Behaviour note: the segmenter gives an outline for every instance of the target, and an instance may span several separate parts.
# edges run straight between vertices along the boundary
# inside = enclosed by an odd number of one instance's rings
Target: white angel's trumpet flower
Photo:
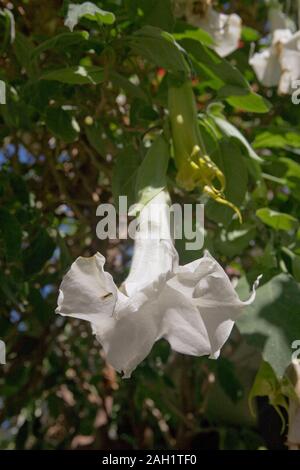
[[[291,39],[292,35],[291,31],[288,29],[274,31],[272,41],[271,47],[267,48],[260,52],[254,54],[251,58],[249,62],[253,68],[256,74],[258,79],[263,85],[268,87],[275,86],[279,84],[282,73],[282,69],[280,63],[280,57],[282,53],[284,45]]]
[[[120,289],[117,288],[110,274],[104,271],[105,258],[99,253],[90,258],[79,257],[73,264],[61,283],[56,313],[90,321],[94,333],[104,349],[108,362],[118,371],[129,377],[138,364],[149,354],[154,343],[161,338],[165,338],[174,350],[181,353],[198,356],[207,355],[213,358],[217,358],[223,345],[229,336],[235,321],[245,305],[249,304],[254,300],[256,283],[249,301],[242,302],[233,288],[225,271],[207,251],[202,258],[183,266],[178,264],[178,256],[170,234],[169,209],[169,198],[166,192],[162,190],[141,212],[138,219],[140,230],[136,235],[134,253],[130,273]]]
[[[185,15],[188,23],[194,26],[201,28],[209,33],[214,40],[215,44],[214,49],[221,57],[225,57],[238,49],[241,36],[242,26],[242,19],[236,14],[232,14],[228,15],[215,11],[210,4],[210,1],[207,1],[207,5],[204,9],[202,5],[201,11],[197,12],[197,4],[199,2],[188,0],[186,7]]]
[[[278,86],[278,93],[283,95],[291,93],[294,89],[293,85],[300,77],[300,31],[293,34],[291,29],[293,24],[291,22],[290,27],[284,26],[289,24],[287,19],[283,13],[277,9],[270,9],[270,20],[272,36],[272,41],[271,46],[260,52],[254,54],[249,61],[255,72],[259,81],[266,87]]]

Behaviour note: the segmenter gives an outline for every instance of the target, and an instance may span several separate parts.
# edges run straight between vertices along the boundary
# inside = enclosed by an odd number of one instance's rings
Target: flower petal
[[[209,33],[213,38],[215,42],[214,50],[222,57],[224,57],[230,54],[238,48],[242,29],[242,22],[240,17],[236,14],[227,15],[223,13],[219,13],[211,7],[209,7],[204,15],[195,14],[193,10],[193,4],[187,4],[186,13],[187,21],[192,25],[203,29]]]
[[[277,86],[279,82],[281,74],[281,70],[280,65],[277,54],[270,48],[268,48],[261,52],[254,54],[249,61],[255,72],[259,81],[265,86],[269,87],[273,86]]]
[[[221,14],[220,22],[222,23],[223,32],[215,34],[216,45],[215,49],[218,54],[222,57],[226,57],[233,52],[238,49],[241,36],[242,27],[242,23],[241,19],[238,15],[234,14],[228,15]]]
[[[143,361],[150,352],[155,341],[160,338],[161,324],[161,320],[155,299],[150,299],[142,293],[139,293],[132,298],[121,302],[120,306],[117,303],[117,314],[111,327],[104,331],[99,328],[93,328],[97,338],[102,345],[106,354],[107,361],[119,372],[123,372],[123,377],[128,378],[139,363]]]
[[[180,353],[198,356],[206,355],[210,355],[210,344],[205,325],[196,307],[188,296],[178,290],[168,283],[158,300],[162,317],[162,336],[169,342],[172,349]]]
[[[124,377],[130,377],[131,373],[136,367],[149,353],[160,332],[160,320],[155,303],[156,295],[160,284],[154,285],[152,289],[146,289],[129,298],[117,289],[110,274],[105,272],[103,266],[106,259],[98,253],[90,258],[79,257],[73,264],[61,283],[60,291],[56,313],[86,320],[91,323],[93,332],[105,351],[107,360],[118,372],[124,372]]]
[[[272,46],[259,53],[254,54],[249,61],[261,83],[266,86],[274,86],[278,85],[278,94],[288,94],[292,92],[293,88],[293,82],[300,78],[300,31],[292,35],[290,29],[278,29],[273,32]]]
[[[61,283],[58,300],[58,306],[55,312],[64,315],[68,315],[77,318],[89,321],[100,327],[103,321],[109,321],[114,310],[117,299],[117,289],[110,274],[104,271],[105,258],[100,253],[96,253],[95,255],[89,258],[79,257],[73,264]]]
[[[282,73],[279,85],[278,92],[281,94],[288,94],[292,92],[293,88],[293,84],[296,80],[300,79],[300,51],[291,50],[285,48],[282,53],[280,58],[280,62],[282,70]]]
[[[174,262],[176,264],[177,257],[177,253],[174,248],[173,243],[166,240],[139,240],[135,242],[134,253],[130,272],[127,278],[124,282],[125,293],[130,296],[154,282],[155,282],[161,273],[165,273],[172,271]]]
[[[134,253],[129,274],[123,285],[126,294],[130,296],[147,286],[156,281],[161,274],[169,272],[178,264],[178,255],[176,251],[172,240],[170,231],[169,208],[169,197],[166,191],[162,191],[152,199],[142,210],[138,218],[139,230],[135,236]]]
[[[255,284],[253,294],[247,302],[242,302],[233,288],[227,275],[223,269],[209,253],[205,252],[204,258],[185,266],[179,267],[175,276],[167,281],[168,288],[172,291],[167,291],[168,302],[164,297],[163,305],[166,310],[164,319],[165,337],[174,349],[182,353],[199,355],[208,354],[213,358],[218,357],[220,350],[230,335],[234,322],[244,307],[254,300],[256,283]]]

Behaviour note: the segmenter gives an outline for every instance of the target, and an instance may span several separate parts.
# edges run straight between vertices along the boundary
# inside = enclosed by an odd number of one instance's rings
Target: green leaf
[[[79,31],[81,32],[67,33],[62,33],[55,36],[43,42],[38,46],[33,49],[31,53],[31,60],[39,56],[43,52],[53,49],[63,50],[69,47],[69,46],[73,46],[79,44],[84,41],[85,41],[89,38],[89,34],[85,31]]]
[[[161,191],[166,187],[166,175],[168,167],[169,157],[169,149],[166,140],[160,135],[152,144],[138,170],[136,184],[137,203],[145,205]]]
[[[136,192],[135,194],[136,178],[137,173],[140,163],[140,158],[136,150],[133,146],[129,146],[119,153],[114,165],[112,183],[112,190],[114,198],[115,204],[118,207],[119,196],[126,196],[127,198],[128,208],[136,202]]]
[[[11,276],[7,276],[4,272],[0,271],[0,295],[10,302],[11,302],[11,304],[18,308],[19,308],[17,291],[15,282],[14,281]]]
[[[65,20],[65,25],[72,31],[79,22],[81,18],[85,18],[91,21],[94,21],[100,24],[105,24],[110,25],[115,22],[115,16],[113,13],[103,10],[93,3],[91,2],[85,2],[81,4],[69,4],[67,16]]]
[[[151,63],[164,68],[169,71],[176,72],[188,73],[188,67],[183,56],[181,49],[171,35],[157,28],[150,26],[145,26],[133,34],[129,40],[129,44],[134,53],[143,57]]]
[[[15,22],[14,17],[12,13],[8,8],[3,8],[5,9],[0,9],[0,25],[1,31],[0,42],[1,40],[0,52],[4,52],[7,48],[8,46],[14,42],[15,38]]]
[[[278,212],[270,209],[266,207],[267,208],[261,208],[256,211],[256,216],[265,224],[271,227],[276,230],[289,231],[295,229],[298,225],[298,220],[292,216],[288,214]]]
[[[253,149],[247,140],[239,130],[227,120],[226,120],[224,116],[218,116],[211,113],[210,112],[210,116],[222,132],[228,137],[234,137],[238,139],[246,150],[250,158],[261,164],[263,161],[257,154]]]
[[[226,199],[238,207],[240,207],[244,200],[247,188],[248,174],[245,158],[242,153],[240,147],[236,142],[234,138],[222,138],[219,143],[219,147],[218,151],[211,155],[211,156],[219,168],[224,174],[226,182],[226,187],[224,192]],[[224,206],[214,201],[210,200],[206,205],[206,214],[208,218],[226,225],[230,222],[234,213],[232,209]]]
[[[229,62],[218,56],[213,50],[193,39],[187,38],[180,41],[180,43],[183,47],[191,56],[200,75],[203,74],[206,79],[213,79],[214,88],[218,89],[218,96],[225,100],[233,106],[246,111],[262,113],[269,111],[270,107],[266,100],[252,91],[248,82],[236,67],[232,66]]]
[[[300,147],[300,135],[298,130],[288,129],[283,128],[281,129],[277,127],[273,129],[271,127],[267,130],[262,132],[257,135],[253,143],[253,147],[258,149],[261,148],[287,148],[291,147],[298,148]]]
[[[32,109],[28,106],[17,96],[12,92],[8,88],[6,99],[6,105],[0,108],[0,112],[2,115],[5,122],[8,126],[17,128],[18,130],[23,129],[29,130],[31,128],[32,120]]]
[[[257,113],[265,113],[270,111],[271,107],[270,102],[263,97],[251,91],[251,92],[243,95],[229,96],[225,100],[232,106],[240,109],[245,111]],[[224,88],[220,94],[224,94],[224,92],[227,96],[230,92]],[[233,90],[231,94],[234,94]]]
[[[292,192],[292,196],[300,200],[300,164],[290,158],[285,157],[281,157],[275,159],[270,167],[271,173],[277,177],[283,179],[283,184],[288,186]]]
[[[186,23],[182,21],[177,21],[175,26],[175,30],[172,36],[177,40],[188,38],[196,40],[205,45],[210,46],[214,46],[214,41],[210,34],[204,30],[200,28],[195,27]]]
[[[218,84],[218,89],[225,85],[229,85],[245,92],[249,92],[250,88],[247,81],[236,67],[232,66],[229,62],[222,58],[212,50],[194,39],[187,38],[180,41],[180,43],[183,47],[191,56],[194,60],[196,65],[206,74],[206,76],[217,80]]]
[[[291,250],[288,248],[284,246],[282,246],[281,250],[283,254],[284,254],[288,261],[287,265],[286,263],[286,259],[284,257],[284,261],[290,272],[291,270],[295,279],[299,282],[300,282],[300,256],[296,254]]]
[[[104,75],[103,68],[94,66],[76,66],[74,67],[70,67],[52,70],[44,72],[40,77],[40,79],[45,80],[51,80],[58,81],[64,83],[76,85],[95,84],[101,83],[104,79]]]
[[[18,31],[16,34],[16,36],[13,47],[17,60],[21,66],[25,69],[29,77],[34,77],[37,73],[37,66],[34,60],[32,60],[32,54],[34,50],[34,47],[32,43],[29,38]]]
[[[243,25],[242,32],[242,40],[249,42],[258,41],[260,37],[260,33],[256,30],[250,27],[244,26]]]
[[[214,245],[217,250],[224,255],[232,258],[237,255],[242,255],[249,246],[251,240],[255,239],[256,231],[255,227],[248,224],[239,225],[233,230],[227,230],[223,229],[220,233],[219,237],[214,240]]]
[[[272,279],[257,290],[256,299],[238,319],[237,325],[245,340],[261,352],[263,357],[272,367],[278,377],[282,377],[286,368],[291,361],[292,350],[291,345],[293,341],[300,338],[300,286],[289,274],[280,274],[272,278]],[[237,290],[241,293],[240,289]]]
[[[280,408],[281,407],[285,408],[288,412],[288,403],[282,392],[282,388],[281,383],[276,376],[271,366],[267,362],[263,361],[261,364],[256,376],[254,383],[249,393],[249,405],[251,410],[253,414],[253,398],[260,396],[267,396],[271,405],[275,408],[279,415],[281,419],[284,428],[285,420]]]
[[[18,258],[21,250],[22,231],[21,227],[16,217],[9,212],[4,208],[0,208],[0,236],[3,240],[5,245],[5,249],[8,260],[13,260]]]
[[[279,381],[276,376],[271,366],[266,361],[262,361],[249,395],[249,403],[253,412],[252,405],[252,401],[255,397],[260,396],[271,396],[279,387]]]
[[[77,122],[73,116],[68,112],[60,108],[54,108],[48,107],[45,118],[46,125],[53,134],[67,143],[73,142],[78,136],[79,132],[79,128]]]
[[[24,250],[23,255],[23,262],[25,271],[28,275],[32,275],[39,272],[43,267],[47,260],[51,257],[56,246],[54,242],[50,236],[45,228],[40,228],[30,244],[29,247]]]
[[[43,112],[48,108],[50,100],[56,100],[57,97],[60,97],[60,93],[63,85],[56,81],[50,81],[38,80],[36,81],[29,81],[23,88],[23,97],[27,105],[35,108],[39,112]]]
[[[88,140],[90,144],[101,156],[105,156],[107,151],[107,138],[103,138],[104,130],[99,121],[95,121],[92,125],[86,125],[85,128],[85,132]]]

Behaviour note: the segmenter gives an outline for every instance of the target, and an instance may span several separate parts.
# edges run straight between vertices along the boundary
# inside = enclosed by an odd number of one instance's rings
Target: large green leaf
[[[224,134],[229,137],[234,137],[239,140],[247,152],[250,158],[261,164],[263,161],[257,154],[253,149],[247,140],[241,132],[223,116],[219,116],[212,113],[210,113],[210,117],[214,120],[215,123]]]
[[[244,312],[237,321],[237,325],[243,336],[250,344],[254,346],[261,352],[263,357],[272,367],[278,376],[282,377],[286,368],[291,361],[293,341],[300,338],[300,286],[289,274],[279,274],[273,278],[267,283],[258,289],[255,301]],[[243,289],[241,284],[240,289],[240,294]]]
[[[269,363],[263,361],[261,364],[252,387],[249,394],[249,404],[253,413],[253,399],[259,396],[267,396],[271,405],[275,408],[281,418],[283,426],[285,421],[280,408],[285,408],[288,412],[288,403],[283,393],[283,387],[281,381],[277,377]]]
[[[251,42],[259,40],[260,36],[260,33],[256,30],[250,27],[244,26],[243,25],[242,32],[242,40],[244,41]]]
[[[59,69],[51,70],[44,72],[40,77],[40,79],[45,80],[51,80],[58,81],[64,83],[78,85],[92,84],[96,84],[101,83],[104,79],[104,73],[102,68],[94,66],[76,66],[74,67],[68,67]]]
[[[85,31],[81,31],[83,32],[62,33],[50,38],[43,42],[38,46],[33,49],[31,53],[31,59],[37,57],[43,52],[53,49],[63,50],[71,46],[77,45],[87,40],[90,35]]]
[[[14,52],[19,63],[26,71],[29,77],[35,76],[37,73],[37,67],[35,62],[32,58],[32,54],[34,50],[34,46],[29,38],[20,32],[18,30],[13,46]]]
[[[13,92],[10,90],[6,90],[7,93],[6,98],[6,105],[0,107],[0,112],[2,115],[5,122],[8,126],[17,128],[18,130],[23,129],[30,129],[32,124],[32,109]]]
[[[49,105],[49,101],[57,99],[55,98],[60,97],[61,90],[63,85],[57,81],[34,80],[29,82],[24,86],[23,91],[23,97],[27,105],[32,107],[40,113],[45,112]]]
[[[280,230],[287,231],[295,229],[298,225],[298,220],[292,216],[288,214],[278,212],[270,209],[266,207],[267,208],[261,208],[256,211],[256,214],[263,223],[271,227],[276,230]]]
[[[227,61],[219,56],[211,49],[195,39],[185,38],[179,42],[183,47],[191,56],[200,68],[207,76],[218,80],[218,87],[219,89],[226,85],[234,87],[241,91],[249,91],[249,85],[247,81],[240,72]]]
[[[135,191],[136,181],[136,177],[137,173],[140,163],[140,156],[136,150],[133,146],[129,146],[119,153],[114,166],[112,182],[112,188],[115,204],[118,208],[118,200],[119,196],[126,196],[127,198],[128,207],[134,204],[136,195]]]
[[[14,42],[15,38],[15,21],[13,13],[7,8],[3,8],[5,9],[0,9],[0,22],[1,34],[0,39],[1,41],[0,52],[4,52],[8,46]]]
[[[194,39],[201,42],[203,44],[209,46],[213,46],[214,42],[212,38],[209,33],[202,29],[191,25],[185,22],[181,21],[176,21],[175,29],[173,33],[173,37],[177,40],[179,40],[187,38]]]
[[[284,128],[278,127],[274,128],[271,126],[267,128],[269,129],[264,131],[257,134],[253,143],[253,147],[258,149],[261,148],[287,148],[291,147],[298,148],[300,147],[300,137],[299,130],[291,128]]]
[[[196,68],[199,74],[207,78],[213,79],[214,86],[218,91],[218,96],[226,101],[233,106],[246,111],[262,113],[269,111],[270,107],[266,100],[252,91],[247,81],[238,69],[230,64],[229,62],[217,55],[214,51],[195,39],[185,38],[179,42],[183,47],[192,57]]]
[[[107,149],[107,138],[105,132],[104,134],[104,130],[99,121],[95,121],[92,125],[86,125],[85,128],[85,132],[89,143],[102,157],[106,155]]]
[[[226,230],[224,229],[220,232],[219,237],[215,239],[214,244],[215,248],[221,253],[226,256],[231,257],[238,255],[242,255],[249,246],[251,240],[255,239],[256,231],[255,227],[249,224],[239,225],[234,229]]]
[[[235,90],[228,91],[224,88],[219,95],[221,97],[225,94],[227,102],[232,106],[236,108],[250,112],[259,113],[265,113],[270,111],[271,106],[269,102],[264,98],[256,93],[249,91],[247,93],[235,94]]]
[[[274,158],[269,165],[268,169],[268,173],[282,180],[282,184],[289,187],[291,191],[292,196],[300,201],[300,164],[294,160],[290,158],[286,157],[280,157],[278,158]]]
[[[188,71],[188,67],[185,61],[182,51],[172,36],[158,28],[150,26],[145,26],[133,34],[129,41],[130,46],[134,53],[143,57],[153,64],[173,72],[181,72],[187,75]]]

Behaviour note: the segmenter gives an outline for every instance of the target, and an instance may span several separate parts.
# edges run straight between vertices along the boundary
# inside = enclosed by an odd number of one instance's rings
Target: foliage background
[[[136,448],[231,449],[284,448],[286,429],[281,433],[281,420],[265,397],[255,401],[256,415],[250,414],[248,397],[263,358],[272,367],[271,394],[259,388],[257,395],[266,395],[278,405],[281,378],[290,361],[292,341],[300,338],[300,233],[298,229],[300,165],[299,106],[292,104],[290,96],[278,96],[276,90],[261,88],[247,62],[252,42],[267,34],[267,6],[260,0],[219,2],[216,8],[238,13],[246,26],[239,49],[225,61],[209,53],[207,36],[175,20],[170,0],[105,0],[93,3],[116,15],[116,24],[102,25],[90,19],[82,19],[72,33],[63,25],[69,1],[1,1],[14,16],[16,35],[12,41],[9,19],[1,17],[0,79],[7,84],[7,105],[0,105],[0,195],[1,199],[0,216],[0,337],[7,345],[7,365],[0,365],[0,446],[4,449]],[[204,134],[212,154],[227,176],[228,199],[241,207],[244,221],[241,226],[231,211],[206,200],[199,188],[190,193],[177,186],[175,163],[170,159],[166,178],[175,201],[206,202],[206,246],[223,265],[232,279],[240,279],[238,288],[244,296],[259,272],[264,275],[257,300],[234,330],[218,361],[180,356],[170,352],[168,344],[161,340],[129,380],[123,380],[106,364],[100,348],[84,322],[54,316],[58,285],[71,262],[79,255],[89,256],[97,250],[106,255],[108,268],[117,283],[122,281],[128,271],[132,249],[130,242],[109,242],[96,239],[96,207],[101,202],[113,201],[120,194],[127,194],[134,200],[135,179],[152,139],[162,127],[167,130],[167,74],[182,74],[182,52],[161,35],[161,30],[173,33],[187,53]],[[220,108],[221,101],[224,122],[233,124],[253,146],[248,146],[226,128],[209,135],[208,130]],[[178,244],[182,263],[199,257],[202,253],[186,252]],[[296,12],[291,5],[289,13],[295,18]],[[79,65],[83,74],[73,73]]]

